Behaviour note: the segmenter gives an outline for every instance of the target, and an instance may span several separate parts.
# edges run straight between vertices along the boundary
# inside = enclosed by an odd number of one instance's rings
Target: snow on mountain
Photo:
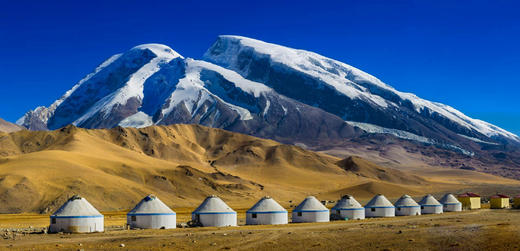
[[[132,114],[138,104],[143,97],[143,82],[160,69],[160,65],[165,64],[176,58],[184,58],[166,45],[152,44],[146,44],[135,47],[123,54],[117,54],[109,58],[68,91],[48,108],[40,107],[19,119],[17,123],[28,128],[43,129],[41,125],[33,126],[37,124],[43,124],[46,128],[53,129],[70,124],[79,125],[85,127],[104,127],[112,123],[102,119],[117,120],[123,119]],[[112,118],[113,114],[122,111],[123,115]]]
[[[152,125],[165,125],[175,123],[195,123],[275,139],[286,142],[314,140],[320,137],[324,139],[352,137],[361,133],[336,116],[327,113],[319,109],[282,96],[264,84],[246,79],[235,72],[205,61],[184,58],[167,46],[153,44],[137,46],[127,52],[113,56],[97,68],[48,108],[42,106],[28,113],[18,121],[28,128],[37,130],[56,129],[69,124],[87,128],[108,128],[117,126],[130,127],[144,127]]]
[[[428,137],[437,137],[448,141],[450,137],[438,137],[439,133],[444,135],[447,130],[473,138],[484,138],[504,139],[520,142],[519,137],[498,127],[482,121],[468,117],[459,111],[449,106],[425,100],[409,93],[400,92],[376,78],[358,69],[344,63],[311,52],[286,47],[240,36],[226,36],[219,36],[219,38],[205,54],[204,59],[237,72],[246,78],[265,84],[281,94],[305,103],[321,108],[346,120],[368,123],[384,127],[406,131]],[[431,121],[436,122],[432,127]]]
[[[31,117],[37,117],[35,118],[45,124],[49,121],[48,120],[53,114],[57,107],[65,100],[78,88],[92,77],[109,65],[121,56],[123,54],[116,54],[106,60],[101,64],[91,73],[81,80],[74,86],[69,90],[60,98],[57,100],[47,108],[42,106],[38,107],[33,111],[26,114],[16,121],[17,125],[23,126],[29,129],[37,130],[42,128],[31,128],[31,124],[34,124],[34,122],[31,123]]]
[[[355,126],[369,133],[391,134],[399,138],[411,140],[429,144],[435,144],[435,141],[431,139],[424,137],[408,132],[396,129],[394,129],[386,128],[371,124],[367,123],[355,122],[351,121],[347,121],[347,123],[353,126]]]
[[[215,43],[204,55],[204,60],[185,58],[167,46],[158,44],[139,45],[125,52],[109,58],[48,107],[41,106],[25,114],[17,123],[32,130],[56,129],[71,124],[84,128],[141,127],[179,123],[194,123],[277,140],[286,143],[303,143],[307,145],[325,145],[335,141],[355,138],[366,132],[392,135],[400,138],[438,146],[470,155],[480,147],[477,143],[492,146],[520,140],[516,135],[488,123],[470,118],[451,107],[421,99],[412,94],[400,92],[367,73],[341,62],[311,52],[289,48],[239,36],[220,36]]]

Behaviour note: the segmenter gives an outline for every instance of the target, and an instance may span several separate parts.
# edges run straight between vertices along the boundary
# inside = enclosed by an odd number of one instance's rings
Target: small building
[[[328,222],[331,220],[329,219],[330,213],[328,208],[327,208],[318,200],[313,196],[308,196],[293,210],[292,215],[292,223],[319,222]]]
[[[368,217],[395,217],[395,208],[394,206],[384,195],[378,194],[368,202],[365,206],[365,216]]]
[[[481,196],[477,194],[469,192],[466,192],[466,193],[458,195],[457,199],[462,203],[462,208],[465,209],[471,210],[476,209],[480,209],[481,207]]]
[[[449,193],[448,193],[444,195],[439,202],[443,205],[443,211],[446,212],[457,212],[462,211],[462,204],[453,194]]]
[[[331,214],[335,215],[343,219],[365,219],[365,210],[363,206],[351,195],[344,195],[336,204],[331,210]]]
[[[443,205],[431,195],[430,194],[423,197],[419,204],[421,207],[421,214],[439,214],[443,213]]]
[[[280,204],[270,197],[266,196],[260,200],[252,207],[246,212],[246,225],[265,225],[288,224],[288,212]]]
[[[217,227],[232,226],[237,226],[237,213],[232,209],[221,199],[215,195],[211,195],[204,200],[201,204],[192,214],[192,221],[204,227],[213,226]]]
[[[102,232],[104,231],[104,216],[85,199],[77,195],[75,195],[70,198],[55,212],[50,217],[50,221],[49,232],[54,233],[60,232],[75,233]]]
[[[167,229],[176,228],[176,213],[172,210],[166,205],[158,198],[154,195],[148,195],[141,200],[132,210],[128,212],[127,217],[127,223],[131,228],[154,229]]]
[[[490,197],[490,208],[493,209],[498,209],[509,208],[509,196],[501,194],[497,194]]]
[[[520,209],[520,195],[518,195],[514,197],[513,202],[513,208],[518,209]]]
[[[404,195],[398,199],[394,205],[395,207],[395,215],[398,216],[410,216],[421,215],[421,206],[412,198],[408,195]]]

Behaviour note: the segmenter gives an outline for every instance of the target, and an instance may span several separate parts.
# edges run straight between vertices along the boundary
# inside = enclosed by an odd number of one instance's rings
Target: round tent
[[[424,214],[439,214],[443,213],[443,205],[438,201],[431,195],[430,194],[425,196],[424,196],[420,202],[419,203],[421,207],[421,213]]]
[[[452,194],[448,193],[444,195],[439,202],[443,205],[443,211],[446,212],[455,212],[462,211],[462,203]]]
[[[204,227],[209,226],[223,227],[224,226],[237,226],[237,213],[232,209],[222,200],[218,196],[213,195],[206,198],[202,203],[192,214],[192,221],[196,222]]]
[[[394,205],[396,209],[395,210],[395,215],[400,216],[410,216],[421,215],[421,208],[419,204],[408,195],[404,195],[398,199]]]
[[[313,196],[309,196],[302,201],[292,212],[292,222],[296,223],[311,222],[329,222],[329,210],[322,204]]]
[[[354,219],[364,219],[365,217],[365,210],[363,207],[353,196],[349,195],[344,195],[336,204],[331,210],[331,213],[340,216],[341,218]]]
[[[288,212],[282,206],[269,196],[266,196],[260,200],[252,207],[246,212],[246,225],[264,225],[287,224],[288,222]]]
[[[141,200],[127,215],[127,224],[132,228],[155,229],[165,229],[176,228],[176,213],[173,211],[158,198],[154,195],[148,195]]]
[[[77,195],[74,195],[69,199],[54,213],[50,217],[50,221],[49,232],[65,232],[76,233],[99,232],[104,232],[104,216],[85,199]]]
[[[368,202],[365,206],[365,216],[368,217],[394,217],[395,215],[395,208],[393,205],[384,195],[378,194]]]

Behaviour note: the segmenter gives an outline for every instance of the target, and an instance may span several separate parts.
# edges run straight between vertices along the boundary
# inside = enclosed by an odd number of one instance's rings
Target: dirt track
[[[430,215],[349,221],[308,224],[294,224],[275,226],[244,226],[225,228],[205,228],[162,230],[122,230],[110,225],[105,233],[85,234],[27,234],[15,233],[15,239],[0,239],[0,249],[19,250],[54,250],[58,249],[71,250],[164,250],[168,249],[187,250],[293,250],[343,250],[347,249],[414,250],[480,250],[484,249],[503,250],[520,250],[520,210],[494,210],[484,209],[459,213],[447,213],[440,215]],[[124,248],[119,245],[124,244]]]

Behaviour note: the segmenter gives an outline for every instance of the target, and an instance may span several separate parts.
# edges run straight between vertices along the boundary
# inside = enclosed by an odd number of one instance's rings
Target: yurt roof
[[[176,213],[172,210],[158,198],[154,195],[148,195],[142,199],[131,211],[129,211],[128,215],[171,215]]]
[[[498,194],[491,196],[491,198],[509,198],[509,196],[501,194]]]
[[[424,196],[419,203],[419,204],[423,206],[426,205],[441,205],[441,203],[435,199],[431,194]]]
[[[391,208],[395,207],[393,205],[384,195],[379,194],[375,196],[365,205],[365,207],[374,208]]]
[[[84,198],[77,195],[75,195],[70,198],[55,212],[50,216],[55,218],[64,217],[102,217],[102,214],[95,208]]]
[[[319,201],[313,196],[308,196],[292,211],[295,212],[311,212],[324,211],[328,211],[328,209]]]
[[[395,204],[395,207],[419,207],[419,204],[412,198],[408,195],[404,195],[398,199]]]
[[[196,214],[212,214],[225,213],[237,213],[227,205],[223,200],[218,197],[214,195],[211,196],[208,196],[201,204],[193,213]]]
[[[344,209],[363,208],[361,204],[351,195],[344,195],[336,204],[332,209],[337,210]]]
[[[443,196],[439,202],[443,204],[456,204],[460,203],[456,197],[452,194],[448,193]]]
[[[251,213],[279,213],[288,212],[281,205],[272,198],[268,196],[266,196],[261,199],[246,212]]]
[[[481,197],[481,196],[475,193],[468,192],[458,195],[458,197]]]

